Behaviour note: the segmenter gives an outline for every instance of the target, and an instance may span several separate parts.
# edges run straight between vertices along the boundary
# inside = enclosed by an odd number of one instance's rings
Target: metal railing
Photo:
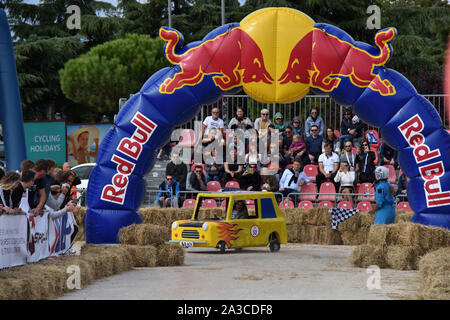
[[[290,122],[294,116],[298,116],[303,125],[309,115],[309,111],[312,106],[318,107],[320,116],[324,119],[325,127],[330,127],[334,129],[340,130],[340,125],[343,115],[343,111],[344,105],[340,105],[328,95],[307,95],[299,101],[287,104],[275,103],[270,104],[258,102],[247,95],[225,95],[215,102],[201,107],[199,113],[190,121],[180,127],[194,129],[194,121],[202,121],[211,114],[212,108],[217,107],[221,112],[221,117],[227,125],[235,115],[237,108],[241,106],[244,110],[246,115],[254,122],[260,115],[261,109],[265,108],[269,110],[269,119],[272,119],[276,112],[280,112],[283,114],[285,123]],[[449,96],[442,94],[424,94],[423,96],[435,107],[441,118],[445,127],[449,126],[447,118],[447,111],[445,106],[449,103]],[[368,129],[374,128],[369,126]]]
[[[314,201],[309,200],[317,207],[320,201],[318,200],[319,196],[334,196],[336,201],[333,201],[333,205],[335,208],[342,199],[343,201],[343,196],[350,196],[353,198],[352,205],[355,209],[357,203],[363,201],[367,201],[373,203],[375,194],[371,193],[306,193],[292,192],[285,196],[280,192],[274,192],[277,199],[282,199],[277,203],[283,203],[290,198],[294,199],[294,196],[300,197],[301,196],[315,196]],[[196,196],[199,193],[216,193],[219,191],[209,191],[188,190],[184,191],[180,191],[180,203],[179,207],[181,208],[184,200],[188,199],[192,199],[196,200]],[[403,201],[408,195],[397,195],[394,196],[396,207],[399,202]],[[160,192],[169,192],[169,190],[162,190],[151,189],[146,191],[148,192],[156,194]],[[154,200],[152,201],[148,201],[148,205],[155,206]],[[186,195],[188,194],[196,195],[190,197],[183,198],[182,195]],[[296,208],[301,201],[299,198]],[[359,197],[363,197],[363,200],[359,200],[358,201]],[[218,202],[218,208],[220,205]]]

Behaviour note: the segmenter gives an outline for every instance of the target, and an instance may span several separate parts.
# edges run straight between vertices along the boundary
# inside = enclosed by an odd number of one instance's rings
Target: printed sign
[[[8,267],[22,265],[26,263],[27,253],[27,219],[25,215],[6,215],[4,214],[0,216],[0,269]]]
[[[24,124],[25,138],[27,154],[27,159],[34,161],[41,159],[45,159],[49,158],[54,160],[58,164],[63,164],[66,160],[66,126],[64,121],[50,121],[46,122],[25,122]]]

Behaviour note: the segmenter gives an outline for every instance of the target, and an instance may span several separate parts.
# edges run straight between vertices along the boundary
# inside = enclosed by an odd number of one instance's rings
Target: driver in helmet
[[[394,192],[393,187],[389,184],[387,180],[389,176],[389,169],[383,166],[380,166],[375,169],[376,186],[375,187],[375,207],[368,213],[375,214],[375,219],[374,224],[391,224],[395,223],[395,219],[394,196],[393,198]]]

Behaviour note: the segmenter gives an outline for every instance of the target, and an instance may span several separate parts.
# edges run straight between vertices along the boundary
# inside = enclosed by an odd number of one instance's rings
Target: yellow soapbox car
[[[235,192],[212,193],[199,193],[195,205],[192,220],[180,220],[173,222],[171,232],[171,243],[178,243],[184,248],[195,247],[205,247],[218,248],[222,254],[227,249],[240,249],[246,247],[269,246],[271,252],[280,250],[280,244],[287,244],[287,233],[285,220],[280,211],[273,193],[269,192],[256,192],[234,191]],[[204,216],[208,208],[216,208],[209,210],[209,217]],[[204,219],[199,218],[203,215]]]

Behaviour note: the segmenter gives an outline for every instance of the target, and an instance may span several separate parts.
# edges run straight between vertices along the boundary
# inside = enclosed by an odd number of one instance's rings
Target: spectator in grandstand
[[[341,123],[341,130],[340,128],[341,135],[340,139],[341,145],[341,149],[343,148],[343,144],[345,140],[350,139],[355,147],[359,148],[360,144],[363,139],[363,133],[364,125],[356,115],[353,115],[351,110],[347,109],[344,113],[344,117]]]
[[[207,116],[203,122],[202,127],[201,137],[203,137],[208,134],[209,130],[210,130],[214,128],[218,134],[219,130],[223,138],[224,134],[224,124],[223,120],[219,117],[220,112],[218,108],[214,107],[212,110],[211,116]]]
[[[76,188],[77,185],[81,183],[81,180],[76,175],[73,171],[60,171],[56,177],[55,175],[55,180],[61,184],[61,190],[65,195],[65,197],[63,203],[62,203],[60,208],[63,208],[71,199],[72,201],[72,192],[70,192],[71,188]],[[68,192],[65,191],[68,190]]]
[[[340,157],[340,161],[341,163],[346,162],[349,166],[349,170],[354,172],[356,164],[356,159],[357,155],[353,151],[353,145],[350,139],[347,139],[344,143],[344,148],[342,153]]]
[[[243,159],[240,161],[244,161],[245,157],[246,151],[248,148],[248,141],[245,140],[243,136],[240,136],[237,132],[233,132],[231,135],[232,137],[231,142],[227,145],[228,152],[233,149],[236,151],[238,159]]]
[[[275,129],[278,129],[279,133],[284,133],[286,126],[284,122],[284,118],[282,114],[279,112],[277,112],[274,117],[274,125]]]
[[[341,121],[340,127],[340,131],[341,135],[339,139],[340,139],[340,145],[341,149],[344,149],[344,143],[347,139],[348,140],[352,141],[354,136],[349,133],[350,129],[352,126],[352,119],[353,115],[352,108],[347,106],[344,110],[343,117]]]
[[[370,150],[368,142],[364,141],[360,147],[359,153],[356,160],[356,164],[355,171],[358,175],[357,179],[358,183],[364,183],[366,182],[373,183],[375,179],[374,170],[375,172],[375,166],[374,161],[376,157],[374,152]]]
[[[216,128],[211,128],[202,140],[202,144],[203,148],[205,148],[211,144],[216,141],[218,142],[219,146],[223,146],[224,144],[224,142],[222,136],[218,134],[218,132]]]
[[[267,159],[267,163],[263,164],[263,166],[267,168],[271,174],[275,175],[276,179],[279,180],[280,174],[289,163],[289,160],[290,159],[286,160],[283,155],[279,150],[279,146],[278,145],[274,143],[275,144],[271,144]]]
[[[206,176],[206,184],[210,181],[216,181],[220,182],[223,178],[225,173],[222,159],[218,159],[216,156],[217,151],[214,148],[211,152],[211,161],[213,162],[206,162],[205,164]]]
[[[250,162],[249,167],[247,170],[245,170],[239,179],[239,184],[242,190],[251,191],[260,191],[261,185],[261,177],[259,172],[258,171],[258,167],[256,162]]]
[[[306,120],[305,123],[305,133],[306,137],[308,137],[312,135],[311,128],[312,130],[313,125],[317,126],[318,130],[318,134],[323,137],[324,127],[324,122],[322,118],[318,113],[318,109],[316,107],[312,107],[310,110],[310,114]]]
[[[237,152],[234,148],[229,151],[230,153],[230,159],[233,161],[225,161],[224,165],[225,175],[225,183],[232,180],[239,181],[239,179],[243,171],[243,164],[238,164]]]
[[[258,152],[258,143],[256,139],[252,139],[249,144],[249,151],[245,156],[245,163],[247,168],[250,163],[254,163],[257,164],[259,170],[261,162],[261,156]]]
[[[261,170],[261,191],[277,192],[279,188],[279,185],[277,177],[275,176],[269,168],[263,167]]]
[[[51,186],[51,189],[50,194],[47,200],[46,205],[47,206],[54,210],[59,210],[64,200],[66,193],[70,191],[69,190],[66,186],[64,189],[64,194],[62,191],[61,185],[58,181],[54,181]]]
[[[399,201],[408,201],[407,194],[407,185],[410,179],[403,171],[402,174],[398,176],[397,188],[396,197],[398,197]]]
[[[322,146],[323,138],[319,133],[319,129],[317,125],[312,125],[310,131],[311,131],[311,135],[307,137],[305,142],[306,144],[306,148],[309,159],[311,163],[317,163],[320,155],[321,155]]]
[[[330,143],[326,143],[324,147],[326,151],[320,155],[318,161],[319,165],[318,170],[319,171],[316,177],[316,184],[319,189],[321,185],[325,180],[329,180],[335,184],[336,189],[337,191],[339,186],[334,180],[334,179],[339,169],[339,164],[340,162],[339,157],[333,150],[333,145]]]
[[[293,131],[291,127],[287,127],[285,130],[284,134],[281,136],[279,136],[283,139],[279,141],[280,145],[279,144],[280,150],[285,158],[290,160],[288,161],[291,162],[293,161],[293,153],[289,149],[293,141]]]
[[[334,182],[339,185],[341,187],[335,190],[339,190],[339,193],[349,194],[354,192],[355,172],[350,170],[349,164],[346,162],[341,162],[340,164],[340,168],[335,177],[334,178]],[[353,197],[350,195],[345,195],[344,194],[343,199],[350,202],[353,202]]]
[[[20,212],[19,205],[21,198],[21,194],[19,199],[13,196],[14,190],[18,188],[21,184],[20,183],[20,178],[21,178],[20,174],[14,171],[9,171],[1,178],[0,183],[0,203],[3,207],[3,211],[7,214],[15,214]]]
[[[245,117],[244,112],[244,110],[240,107],[238,107],[236,111],[236,116],[231,119],[228,126],[229,129],[240,129],[244,130],[249,129],[253,127],[252,121],[247,117]]]
[[[294,136],[293,134],[293,141],[290,146],[288,151],[292,152],[293,159],[294,158],[299,158],[301,161],[303,165],[309,163],[308,154],[307,156],[306,149],[306,145],[299,134],[295,134]]]
[[[301,124],[299,117],[295,116],[292,120],[291,124],[290,122],[290,127],[292,128],[293,132],[293,134],[299,134],[303,141],[304,139],[304,130]]]
[[[300,161],[296,159],[293,163],[293,167],[289,169],[284,170],[283,174],[279,182],[280,189],[278,190],[286,197],[290,193],[295,192],[299,192],[303,184],[311,182],[307,175],[303,171],[302,165]],[[296,205],[297,197],[294,197],[294,202]]]
[[[179,185],[177,181],[173,179],[173,177],[167,174],[165,181],[162,182],[159,187],[160,192],[158,193],[156,203],[161,208],[172,207],[179,208]],[[201,166],[199,166],[199,167],[201,171]],[[205,187],[206,190],[206,184]]]
[[[32,160],[23,160],[20,165],[20,172],[23,172],[28,170],[32,170],[34,168],[35,164]]]
[[[69,171],[71,170],[71,166],[69,162],[65,162],[62,167],[62,170],[65,171]]]
[[[322,148],[322,152],[326,152],[325,151],[324,147],[326,143],[328,143],[332,144],[332,151],[339,155],[340,155],[341,151],[340,142],[339,138],[336,137],[332,128],[328,128],[327,127],[325,136],[323,137]]]
[[[261,117],[256,119],[254,123],[254,128],[259,132],[257,133],[261,134],[261,130],[266,130],[268,129],[268,125],[272,123],[271,122],[269,119],[269,110],[264,108],[264,109],[261,110]]]
[[[399,166],[398,161],[398,152],[392,148],[384,141],[383,142],[380,148],[380,165],[385,165],[389,164],[393,166],[396,170]]]
[[[189,182],[192,189],[200,191],[206,191],[207,189],[207,183],[206,178],[203,172],[203,169],[201,165],[195,165],[195,167],[189,179],[191,180]]]
[[[172,176],[179,184],[179,186],[181,191],[185,191],[186,189],[186,180],[188,171],[185,162],[184,164],[182,160],[180,157],[178,152],[172,152],[171,159],[171,161],[167,163],[166,168],[165,175],[168,176]]]

